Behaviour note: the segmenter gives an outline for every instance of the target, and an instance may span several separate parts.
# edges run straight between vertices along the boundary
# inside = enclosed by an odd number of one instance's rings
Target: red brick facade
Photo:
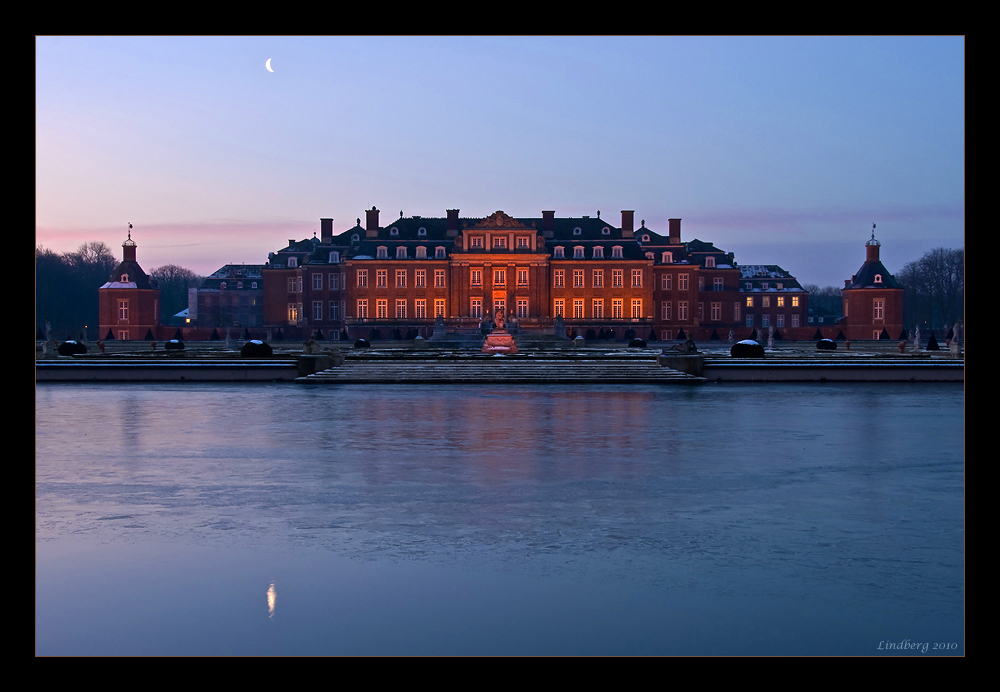
[[[897,339],[906,338],[903,332],[903,289],[880,261],[880,242],[874,238],[874,230],[871,238],[866,244],[866,261],[851,280],[846,281],[842,293],[843,317],[839,324],[840,330],[847,340]]]
[[[159,338],[159,301],[160,293],[155,282],[148,277],[136,261],[136,245],[129,237],[123,244],[123,260],[98,292],[99,308],[99,334],[101,339],[130,340],[142,340],[150,336],[154,339]]]

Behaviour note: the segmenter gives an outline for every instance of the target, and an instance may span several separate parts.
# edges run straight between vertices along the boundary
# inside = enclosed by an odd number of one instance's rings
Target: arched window
[[[614,246],[612,249],[612,258],[622,258],[622,250],[623,250],[622,246]]]
[[[418,246],[416,249],[416,259],[425,259],[427,255],[426,252],[426,247],[422,246]]]
[[[381,246],[377,248],[377,259],[387,259],[388,255],[387,247]]]
[[[708,268],[715,268],[716,264],[716,262],[715,257],[706,257],[705,260],[705,267]]]
[[[564,258],[564,247],[558,246],[553,248],[553,258]]]
[[[875,283],[882,283],[882,275],[880,274],[876,274],[875,277]]]
[[[396,259],[407,259],[408,255],[407,248],[402,246],[396,248]]]
[[[595,246],[593,249],[593,259],[603,259],[604,255],[603,250],[603,246]]]
[[[334,264],[339,263],[340,260],[339,251],[331,251],[329,254],[329,260],[328,258],[329,263]]]
[[[668,264],[673,263],[673,259],[672,252],[666,251],[662,253],[661,260],[662,264]]]
[[[583,259],[585,255],[584,256],[585,248],[582,246],[574,246],[574,258]]]

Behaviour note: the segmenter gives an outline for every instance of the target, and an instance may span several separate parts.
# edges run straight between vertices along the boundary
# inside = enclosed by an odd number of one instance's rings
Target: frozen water
[[[465,386],[128,385],[39,385],[36,389],[36,652],[43,655],[250,654],[920,654],[920,650],[885,649],[887,641],[956,645],[923,653],[964,654],[963,387],[949,384],[706,385],[701,387]]]

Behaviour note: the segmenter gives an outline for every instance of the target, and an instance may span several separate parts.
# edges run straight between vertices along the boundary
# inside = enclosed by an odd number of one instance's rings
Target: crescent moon
[[[268,71],[273,73],[274,71],[271,67],[271,58],[269,58],[266,62],[265,66]]]

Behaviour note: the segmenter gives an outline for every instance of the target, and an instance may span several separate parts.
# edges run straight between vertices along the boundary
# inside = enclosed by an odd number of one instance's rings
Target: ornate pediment
[[[502,211],[498,210],[488,217],[481,220],[469,228],[469,230],[481,230],[486,229],[493,230],[497,229],[510,230],[534,230],[532,228],[509,216]]]

